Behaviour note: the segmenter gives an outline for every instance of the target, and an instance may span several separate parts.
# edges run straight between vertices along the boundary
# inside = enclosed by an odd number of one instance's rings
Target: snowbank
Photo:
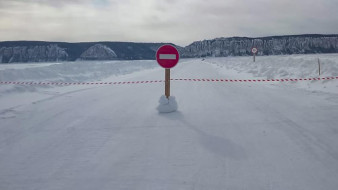
[[[125,75],[139,71],[158,67],[156,61],[148,60],[143,60],[139,61],[89,61],[67,62],[50,64],[52,63],[28,64],[0,64],[0,81],[21,82],[83,82],[100,81],[108,77]],[[29,92],[34,91],[39,88],[48,88],[48,86],[38,86],[16,85],[14,86],[1,86],[0,90],[0,94],[15,92]]]
[[[260,56],[256,57],[256,62],[253,62],[252,57],[239,57],[217,58],[210,58],[204,61],[218,68],[220,73],[224,75],[228,78],[237,79],[284,79],[297,78],[295,79],[304,78],[315,78],[319,77],[318,59],[320,59],[321,67],[321,77],[325,77],[338,76],[338,54],[316,54],[312,55],[294,55],[272,56]],[[311,90],[315,90],[338,93],[338,86],[336,80],[329,81],[325,80],[320,81],[298,82],[294,86]],[[280,84],[285,84],[281,82]]]
[[[223,69],[221,70],[226,73],[226,70],[233,70],[238,72],[236,73],[250,73],[254,77],[261,77],[269,79],[280,78],[297,78],[318,77],[318,58],[320,59],[321,65],[321,76],[338,76],[338,54],[318,54],[314,55],[298,55],[276,56],[260,56],[256,57],[256,62],[252,62],[252,57],[241,57],[219,58],[212,58],[207,60],[208,62],[216,65]]]
[[[158,105],[157,109],[159,112],[160,113],[169,113],[177,111],[178,107],[176,100],[177,99],[173,96],[169,96],[169,99],[167,99],[165,95],[164,95],[160,97],[159,102],[159,107]]]
[[[98,81],[104,78],[114,75],[123,75],[131,73],[136,71],[153,68],[158,66],[155,61],[97,61],[93,62],[85,61],[79,62],[68,62],[52,64],[52,66],[50,63],[45,66],[41,63],[41,67],[35,67],[31,68],[27,67],[22,69],[12,69],[6,65],[3,66],[8,68],[2,70],[0,69],[0,81],[28,81],[63,82],[77,82],[94,81]],[[3,65],[0,65],[1,68]]]

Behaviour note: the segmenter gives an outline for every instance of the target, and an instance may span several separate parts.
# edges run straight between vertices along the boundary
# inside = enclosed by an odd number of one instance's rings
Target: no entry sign
[[[162,45],[157,51],[156,55],[156,59],[159,65],[164,68],[167,69],[173,68],[178,63],[179,59],[179,55],[178,51],[174,46],[170,45]]]
[[[256,49],[258,48],[253,47],[255,48],[251,48],[253,49],[251,50],[253,54],[256,54],[258,50]]]
[[[156,55],[156,59],[158,63],[161,67],[165,68],[165,95],[168,99],[169,101],[170,91],[170,69],[174,67],[178,63],[179,59],[179,55],[178,51],[174,46],[170,45],[163,45],[157,50]]]

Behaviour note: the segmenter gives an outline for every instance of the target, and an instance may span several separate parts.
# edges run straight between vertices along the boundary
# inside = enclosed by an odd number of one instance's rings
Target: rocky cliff
[[[300,35],[296,36],[277,36],[273,37],[253,38],[240,37],[224,38],[218,38],[211,40],[197,41],[188,46],[184,48],[183,57],[199,57],[212,56],[216,57],[229,56],[233,56],[252,55],[251,51],[252,47],[257,47],[258,51],[257,55],[270,55],[293,54],[325,53],[338,53],[338,35]]]
[[[93,46],[92,46],[84,52],[81,55],[79,59],[82,60],[113,60],[117,58],[117,56],[113,50],[106,46],[101,44],[97,44]]]
[[[0,47],[0,63],[26,62],[39,62],[62,61],[67,60],[68,56],[67,52],[62,47],[61,49],[58,45],[52,44],[48,45],[36,46],[29,46],[31,47],[26,46],[6,47]]]
[[[53,42],[23,41],[14,41],[12,42],[0,42],[0,63],[27,62],[41,62],[64,61],[87,60],[110,60],[114,59],[125,60],[155,59],[155,54],[157,49],[165,43],[142,43],[120,42],[89,42],[75,43]],[[218,38],[211,40],[197,41],[185,47],[176,46],[180,53],[180,58],[215,56],[213,57],[229,56],[236,56],[251,55],[251,47],[257,47],[259,55],[303,54],[318,53],[338,53],[338,35],[297,35],[295,36],[279,36],[256,38],[239,37],[225,38]]]
[[[76,43],[54,42],[28,41],[11,41],[9,42],[0,42],[0,63],[29,62],[45,62],[64,61],[87,60],[113,60],[111,59],[125,60],[155,59],[156,49],[165,43],[142,43],[120,42],[88,42]]]

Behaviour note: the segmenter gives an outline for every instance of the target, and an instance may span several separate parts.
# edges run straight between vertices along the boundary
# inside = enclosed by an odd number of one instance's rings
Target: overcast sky
[[[338,34],[338,0],[0,0],[0,41],[11,40],[34,40],[75,42],[84,41],[123,41],[146,42],[170,42],[184,46],[198,40],[211,39],[218,37],[229,37],[236,36],[259,37],[273,35],[306,34],[304,33]]]

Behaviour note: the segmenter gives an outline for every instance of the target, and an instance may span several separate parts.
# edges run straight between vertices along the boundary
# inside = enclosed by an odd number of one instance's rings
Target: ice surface
[[[169,96],[168,98],[164,95],[160,97],[159,101],[159,105],[158,105],[157,109],[159,112],[160,113],[169,113],[177,111],[178,107],[178,104],[177,104],[175,96]]]
[[[65,189],[78,190],[106,190],[135,189],[139,190],[178,189],[213,190],[229,189],[272,190],[319,190],[335,190],[338,186],[338,80],[322,81],[247,83],[171,81],[171,92],[179,101],[179,110],[168,114],[159,114],[157,109],[159,97],[162,104],[169,103],[162,95],[164,90],[164,83],[155,83],[124,85],[102,85],[50,86],[0,85],[0,190],[61,190]],[[183,60],[171,71],[171,78],[250,79],[267,78],[312,77],[316,75],[316,60],[319,56],[323,64],[323,76],[335,75],[338,55],[332,55],[309,55],[257,57],[257,62],[253,63],[251,57],[193,59]],[[45,81],[139,81],[160,80],[164,78],[164,70],[157,65],[155,61],[136,61],[118,62],[70,63],[37,67],[8,65],[0,73],[1,80],[28,81],[32,80]]]

